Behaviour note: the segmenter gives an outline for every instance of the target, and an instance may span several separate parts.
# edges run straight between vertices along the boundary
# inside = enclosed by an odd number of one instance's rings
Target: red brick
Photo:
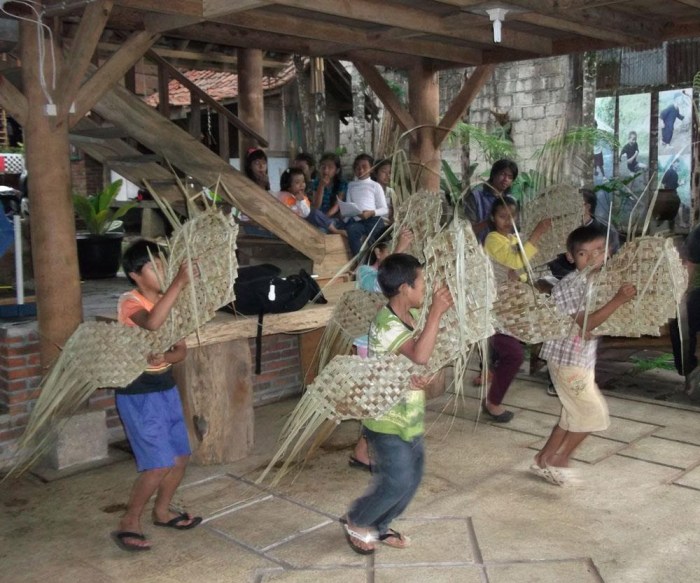
[[[0,386],[3,386],[5,393],[10,393],[14,391],[19,391],[23,390],[27,388],[27,383],[26,379],[12,380],[3,379],[2,373],[0,373]],[[1,382],[4,380],[6,382]]]
[[[8,411],[9,415],[14,416],[23,414],[28,411],[28,402],[21,402],[23,403],[8,404]]]
[[[21,436],[24,431],[24,428],[15,428],[12,429],[0,431],[0,443],[6,442],[12,440],[17,439]]]
[[[39,367],[29,366],[29,367],[6,369],[2,374],[5,378],[9,380],[24,379],[31,377],[36,377],[40,371]]]
[[[34,345],[25,345],[23,346],[19,346],[8,348],[6,352],[6,356],[15,356],[33,354],[37,354],[37,347]]]
[[[35,400],[32,390],[25,390],[23,391],[14,391],[8,395],[7,404],[9,405],[31,401]]]
[[[14,356],[3,359],[0,359],[0,366],[7,368],[24,367],[27,363],[27,357],[21,356]]]
[[[38,352],[37,353],[31,354],[27,357],[27,364],[32,365],[40,365],[40,356]]]

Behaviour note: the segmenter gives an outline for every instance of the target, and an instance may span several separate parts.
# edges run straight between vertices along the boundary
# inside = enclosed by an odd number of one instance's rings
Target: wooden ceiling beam
[[[86,74],[112,9],[112,0],[99,0],[85,8],[76,31],[74,40],[68,53],[62,75],[58,85],[55,97],[59,108],[58,117],[62,118],[67,114],[77,94]]]
[[[384,2],[378,10],[376,2],[369,0],[353,0],[349,3],[345,0],[326,0],[312,3],[307,0],[278,0],[274,3],[308,11],[386,26],[392,30],[399,29],[481,43],[492,44],[493,38],[491,29],[476,28],[469,26],[465,27],[465,23],[455,26],[453,19],[458,14],[444,17],[422,10],[401,5],[394,5]],[[552,54],[551,39],[538,35],[512,31],[504,31],[502,44],[508,47],[544,55]],[[488,19],[475,16],[478,25],[483,25]],[[398,34],[394,33],[391,38],[399,38]]]
[[[236,13],[265,7],[276,2],[272,0],[202,0],[202,15],[209,20]]]
[[[373,65],[359,59],[353,61],[355,66],[367,83],[387,109],[391,115],[404,131],[408,131],[416,127],[417,124],[411,115],[402,105],[394,93],[385,80]]]
[[[676,0],[676,1],[688,6],[700,9],[700,0]]]
[[[94,74],[81,86],[75,101],[75,111],[70,115],[71,126],[73,125],[89,112],[92,108],[126,73],[146,52],[158,39],[159,35],[146,31],[141,31],[134,34],[124,42],[122,46],[112,57],[96,70]]]
[[[0,106],[16,120],[19,124],[24,125],[27,123],[28,109],[28,102],[24,94],[4,76],[0,74]]]
[[[444,140],[463,116],[467,109],[471,104],[484,86],[492,76],[496,65],[490,64],[476,67],[448,108],[442,119],[438,124],[435,134],[435,147],[438,149]]]
[[[505,3],[522,11],[507,13],[503,29],[505,33],[508,20],[516,20],[543,27],[610,41],[614,35],[618,40],[618,44],[633,44],[647,43],[658,36],[662,23],[651,22],[642,18],[632,19],[627,15],[608,8],[587,8],[593,3],[584,1],[577,3],[576,11],[570,7],[563,9],[559,0],[509,0]],[[484,4],[484,1],[468,0],[437,0],[442,3],[468,10]]]
[[[408,54],[423,57],[450,61],[466,65],[481,64],[481,52],[475,49],[425,40],[393,40],[390,44],[377,33],[370,33],[361,28],[329,24],[318,21],[314,22],[301,18],[274,14],[264,11],[251,11],[238,14],[233,17],[226,17],[216,21],[241,28],[264,32],[279,30],[289,31],[287,37],[292,36],[320,41],[324,41],[342,44],[358,49],[368,48]]]
[[[169,14],[182,16],[203,17],[202,0],[114,0],[115,5],[123,7],[132,10],[153,12],[161,14]]]

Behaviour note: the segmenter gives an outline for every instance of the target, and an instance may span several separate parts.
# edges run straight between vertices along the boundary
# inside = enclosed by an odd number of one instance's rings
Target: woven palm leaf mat
[[[625,282],[635,286],[637,293],[635,298],[619,307],[606,321],[595,329],[595,334],[613,336],[638,337],[644,335],[659,336],[661,327],[677,315],[677,308],[687,287],[687,272],[671,239],[652,237],[641,237],[625,244],[622,248],[607,264],[595,278],[591,287],[593,297],[588,303],[597,308],[608,302]]]
[[[552,218],[552,228],[543,235],[537,245],[538,253],[530,259],[530,264],[534,266],[541,265],[552,260],[559,254],[566,250],[566,241],[569,234],[582,224],[583,201],[578,188],[572,185],[562,184],[549,187],[534,197],[523,202],[520,219],[521,223],[520,235],[523,242],[527,240],[539,221],[546,218]]]
[[[402,229],[409,228],[413,234],[413,240],[411,246],[405,252],[418,258],[421,262],[425,261],[424,248],[426,242],[436,235],[440,229],[440,222],[442,214],[442,199],[440,195],[424,191],[420,191],[410,197],[395,208],[395,220],[393,232],[393,248],[395,248]]]
[[[170,259],[161,256],[166,266],[165,288],[173,280],[183,262],[196,261],[200,276],[192,279],[189,284],[179,295],[164,325],[157,331],[150,331],[137,327],[128,327],[117,323],[89,322],[81,324],[67,342],[57,360],[40,385],[40,393],[18,447],[19,455],[14,470],[24,471],[41,455],[51,434],[50,429],[60,427],[62,419],[71,414],[97,389],[104,387],[126,386],[146,370],[148,353],[166,351],[177,341],[189,335],[214,316],[216,310],[234,299],[233,286],[237,272],[235,253],[237,226],[233,226],[213,207],[182,225],[175,225],[176,229],[169,243]]]

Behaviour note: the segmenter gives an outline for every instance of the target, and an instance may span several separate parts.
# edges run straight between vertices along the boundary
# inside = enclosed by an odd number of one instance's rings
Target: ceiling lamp
[[[509,10],[504,8],[490,8],[485,10],[493,24],[494,43],[501,43],[501,35],[502,23],[505,17]]]

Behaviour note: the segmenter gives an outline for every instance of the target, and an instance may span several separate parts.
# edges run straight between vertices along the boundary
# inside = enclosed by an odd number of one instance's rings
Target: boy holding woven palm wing
[[[186,465],[191,452],[182,407],[170,366],[184,359],[186,352],[185,342],[181,340],[164,353],[152,353],[147,356],[148,368],[128,386],[115,391],[116,405],[136,460],[138,475],[130,496],[126,512],[119,522],[119,530],[112,533],[112,538],[121,549],[128,551],[148,551],[151,547],[141,529],[141,517],[150,498],[156,494],[152,515],[153,525],[181,530],[195,528],[203,519],[184,513],[177,514],[171,511],[170,506],[173,496],[184,476]],[[161,283],[164,279],[163,267],[159,258],[157,244],[139,239],[125,251],[122,262],[124,272],[136,289],[121,295],[118,307],[118,321],[125,325],[157,330],[165,323],[178,296],[191,280],[188,265],[184,262],[172,282],[165,291],[161,291]],[[194,277],[199,273],[195,263],[193,267]]]
[[[373,455],[372,483],[365,493],[353,502],[346,516],[341,519],[347,542],[354,551],[360,554],[373,554],[375,549],[375,540],[396,548],[406,548],[411,540],[389,527],[390,523],[404,511],[416,493],[423,474],[424,454],[423,444],[425,401],[424,389],[430,379],[413,377],[410,394],[381,417],[363,421],[364,432]],[[383,293],[389,300],[387,305],[379,311],[370,329],[369,338],[370,355],[377,356],[399,352],[417,364],[427,364],[435,346],[441,317],[453,304],[449,289],[443,287],[434,291],[431,306],[423,330],[416,337],[415,330],[418,317],[418,308],[423,304],[425,287],[421,263],[411,255],[398,253],[388,256],[378,267],[378,280]]]
[[[572,477],[568,468],[570,456],[590,433],[605,430],[609,425],[608,407],[594,379],[596,359],[597,340],[591,336],[595,329],[604,322],[621,306],[635,297],[636,288],[628,283],[622,285],[612,299],[598,309],[587,313],[587,306],[590,289],[589,272],[599,271],[604,263],[606,248],[606,230],[593,224],[575,229],[567,239],[567,259],[576,266],[576,270],[559,281],[552,290],[552,296],[561,312],[570,316],[581,329],[579,334],[544,343],[539,357],[548,361],[548,368],[562,406],[561,416],[544,447],[535,457],[535,463],[530,468],[532,472],[553,484],[561,486]]]

